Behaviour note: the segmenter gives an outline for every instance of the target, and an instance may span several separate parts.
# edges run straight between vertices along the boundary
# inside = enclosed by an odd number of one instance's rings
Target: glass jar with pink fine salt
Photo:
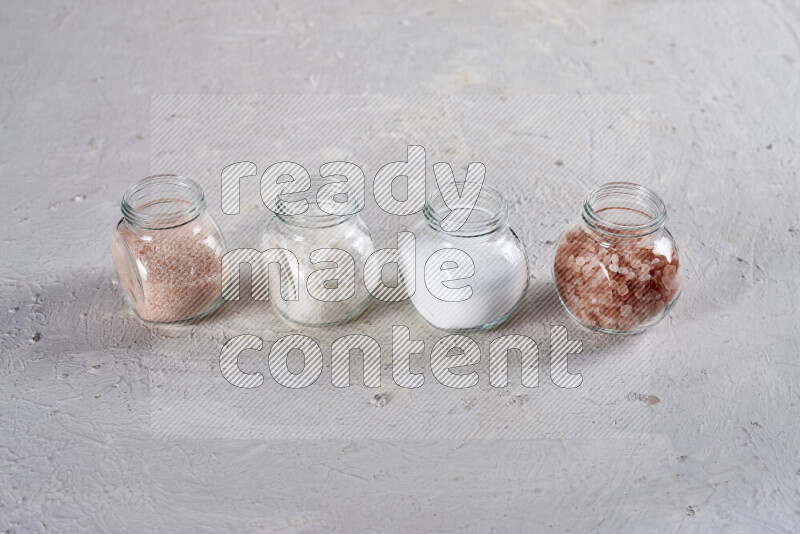
[[[175,175],[159,175],[146,178],[133,185],[124,195],[121,205],[122,217],[112,235],[112,255],[124,295],[136,315],[145,321],[163,323],[187,321],[209,314],[217,308],[222,300],[222,260],[226,250],[222,235],[216,223],[207,211],[203,191],[197,183],[190,179]]]
[[[596,188],[585,199],[580,221],[565,232],[558,243],[553,268],[554,281],[560,300],[571,315],[586,327],[606,333],[629,334],[640,332],[655,324],[665,317],[676,303],[681,291],[682,275],[677,245],[665,225],[667,217],[665,205],[661,198],[648,188],[633,183],[611,182]]]

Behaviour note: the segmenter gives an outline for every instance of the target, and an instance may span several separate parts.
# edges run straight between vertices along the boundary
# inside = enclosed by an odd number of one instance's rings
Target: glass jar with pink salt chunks
[[[560,300],[571,315],[586,327],[606,333],[629,334],[640,332],[654,325],[667,315],[675,304],[681,292],[682,276],[677,246],[671,234],[665,227],[667,217],[665,205],[661,198],[648,188],[633,183],[611,182],[594,189],[586,198],[579,222],[565,232],[558,243],[553,268],[554,281]]]
[[[145,321],[161,323],[182,322],[200,318],[214,311],[222,302],[222,260],[226,250],[223,237],[217,225],[206,209],[205,197],[200,186],[191,179],[175,175],[157,175],[143,179],[131,187],[124,195],[121,205],[122,217],[112,235],[112,255],[125,298],[137,316]]]

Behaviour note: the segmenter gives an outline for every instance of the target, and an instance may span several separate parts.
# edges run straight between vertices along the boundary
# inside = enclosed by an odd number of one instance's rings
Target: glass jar
[[[430,324],[439,329],[456,332],[485,330],[499,325],[512,315],[521,302],[527,290],[529,281],[528,259],[524,245],[508,223],[507,203],[496,189],[483,185],[475,205],[464,224],[458,230],[448,231],[443,228],[443,222],[453,210],[463,209],[458,206],[448,208],[438,190],[428,199],[423,210],[423,219],[414,231],[416,242],[414,275],[415,283],[411,301],[418,313]],[[408,262],[401,265],[401,276],[411,276]],[[448,280],[441,281],[442,272],[452,270]]]
[[[640,332],[655,324],[668,314],[680,295],[681,285],[681,272],[677,246],[671,234],[665,227],[667,217],[665,205],[661,198],[648,188],[633,183],[613,182],[601,186],[591,192],[584,202],[581,220],[561,237],[557,246],[553,270],[554,282],[561,302],[573,317],[586,327],[606,333],[625,334]]]
[[[220,230],[207,210],[203,191],[195,181],[180,176],[166,174],[148,177],[133,185],[124,195],[121,205],[122,216],[112,236],[112,255],[125,298],[137,316],[145,321],[163,323],[186,321],[199,318],[214,311],[222,301],[221,265],[226,249]]]
[[[298,300],[283,299],[276,291],[271,291],[271,300],[282,316],[292,322],[308,326],[325,326],[343,323],[358,317],[372,299],[364,284],[364,263],[376,248],[370,231],[359,214],[343,215],[331,215],[321,210],[315,201],[309,199],[307,211],[298,215],[275,213],[262,240],[263,249],[278,248],[292,252],[298,260]],[[341,253],[325,249],[339,249],[349,254],[349,258]],[[314,182],[314,191],[320,185]]]

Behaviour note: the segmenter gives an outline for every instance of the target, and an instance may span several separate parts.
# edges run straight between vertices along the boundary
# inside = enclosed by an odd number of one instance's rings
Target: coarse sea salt
[[[367,258],[376,248],[369,229],[359,215],[345,216],[333,216],[320,211],[316,203],[310,203],[308,212],[295,216],[277,216],[273,218],[267,231],[262,238],[262,246],[266,249],[280,249],[291,252],[298,260],[297,286],[299,291],[297,300],[284,299],[277,291],[272,289],[270,298],[277,309],[286,319],[296,323],[313,326],[333,325],[352,320],[362,312],[372,298],[364,284],[364,265]],[[312,295],[309,289],[309,278],[325,267],[311,261],[312,252],[325,249],[336,249],[346,252],[352,259],[352,272],[346,269],[341,276],[336,276],[335,287],[322,286],[316,288],[315,294],[324,294],[328,288],[350,295],[342,300],[325,301]]]

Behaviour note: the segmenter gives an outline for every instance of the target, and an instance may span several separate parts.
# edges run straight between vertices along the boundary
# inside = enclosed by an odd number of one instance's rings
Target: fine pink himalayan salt
[[[123,223],[119,227],[112,240],[112,252],[115,265],[119,274],[122,287],[135,311],[144,321],[171,322],[189,319],[210,310],[221,294],[221,270],[224,251],[219,235],[213,225],[203,225],[198,221],[174,228],[151,231],[130,228]]]
[[[670,305],[679,294],[681,283],[680,266],[676,251],[671,245],[666,250],[642,238],[620,236],[611,238],[600,244],[596,238],[581,228],[574,228],[569,230],[557,249],[554,267],[555,282],[560,295],[569,311],[586,325],[602,329],[618,331],[630,331],[655,319]]]

